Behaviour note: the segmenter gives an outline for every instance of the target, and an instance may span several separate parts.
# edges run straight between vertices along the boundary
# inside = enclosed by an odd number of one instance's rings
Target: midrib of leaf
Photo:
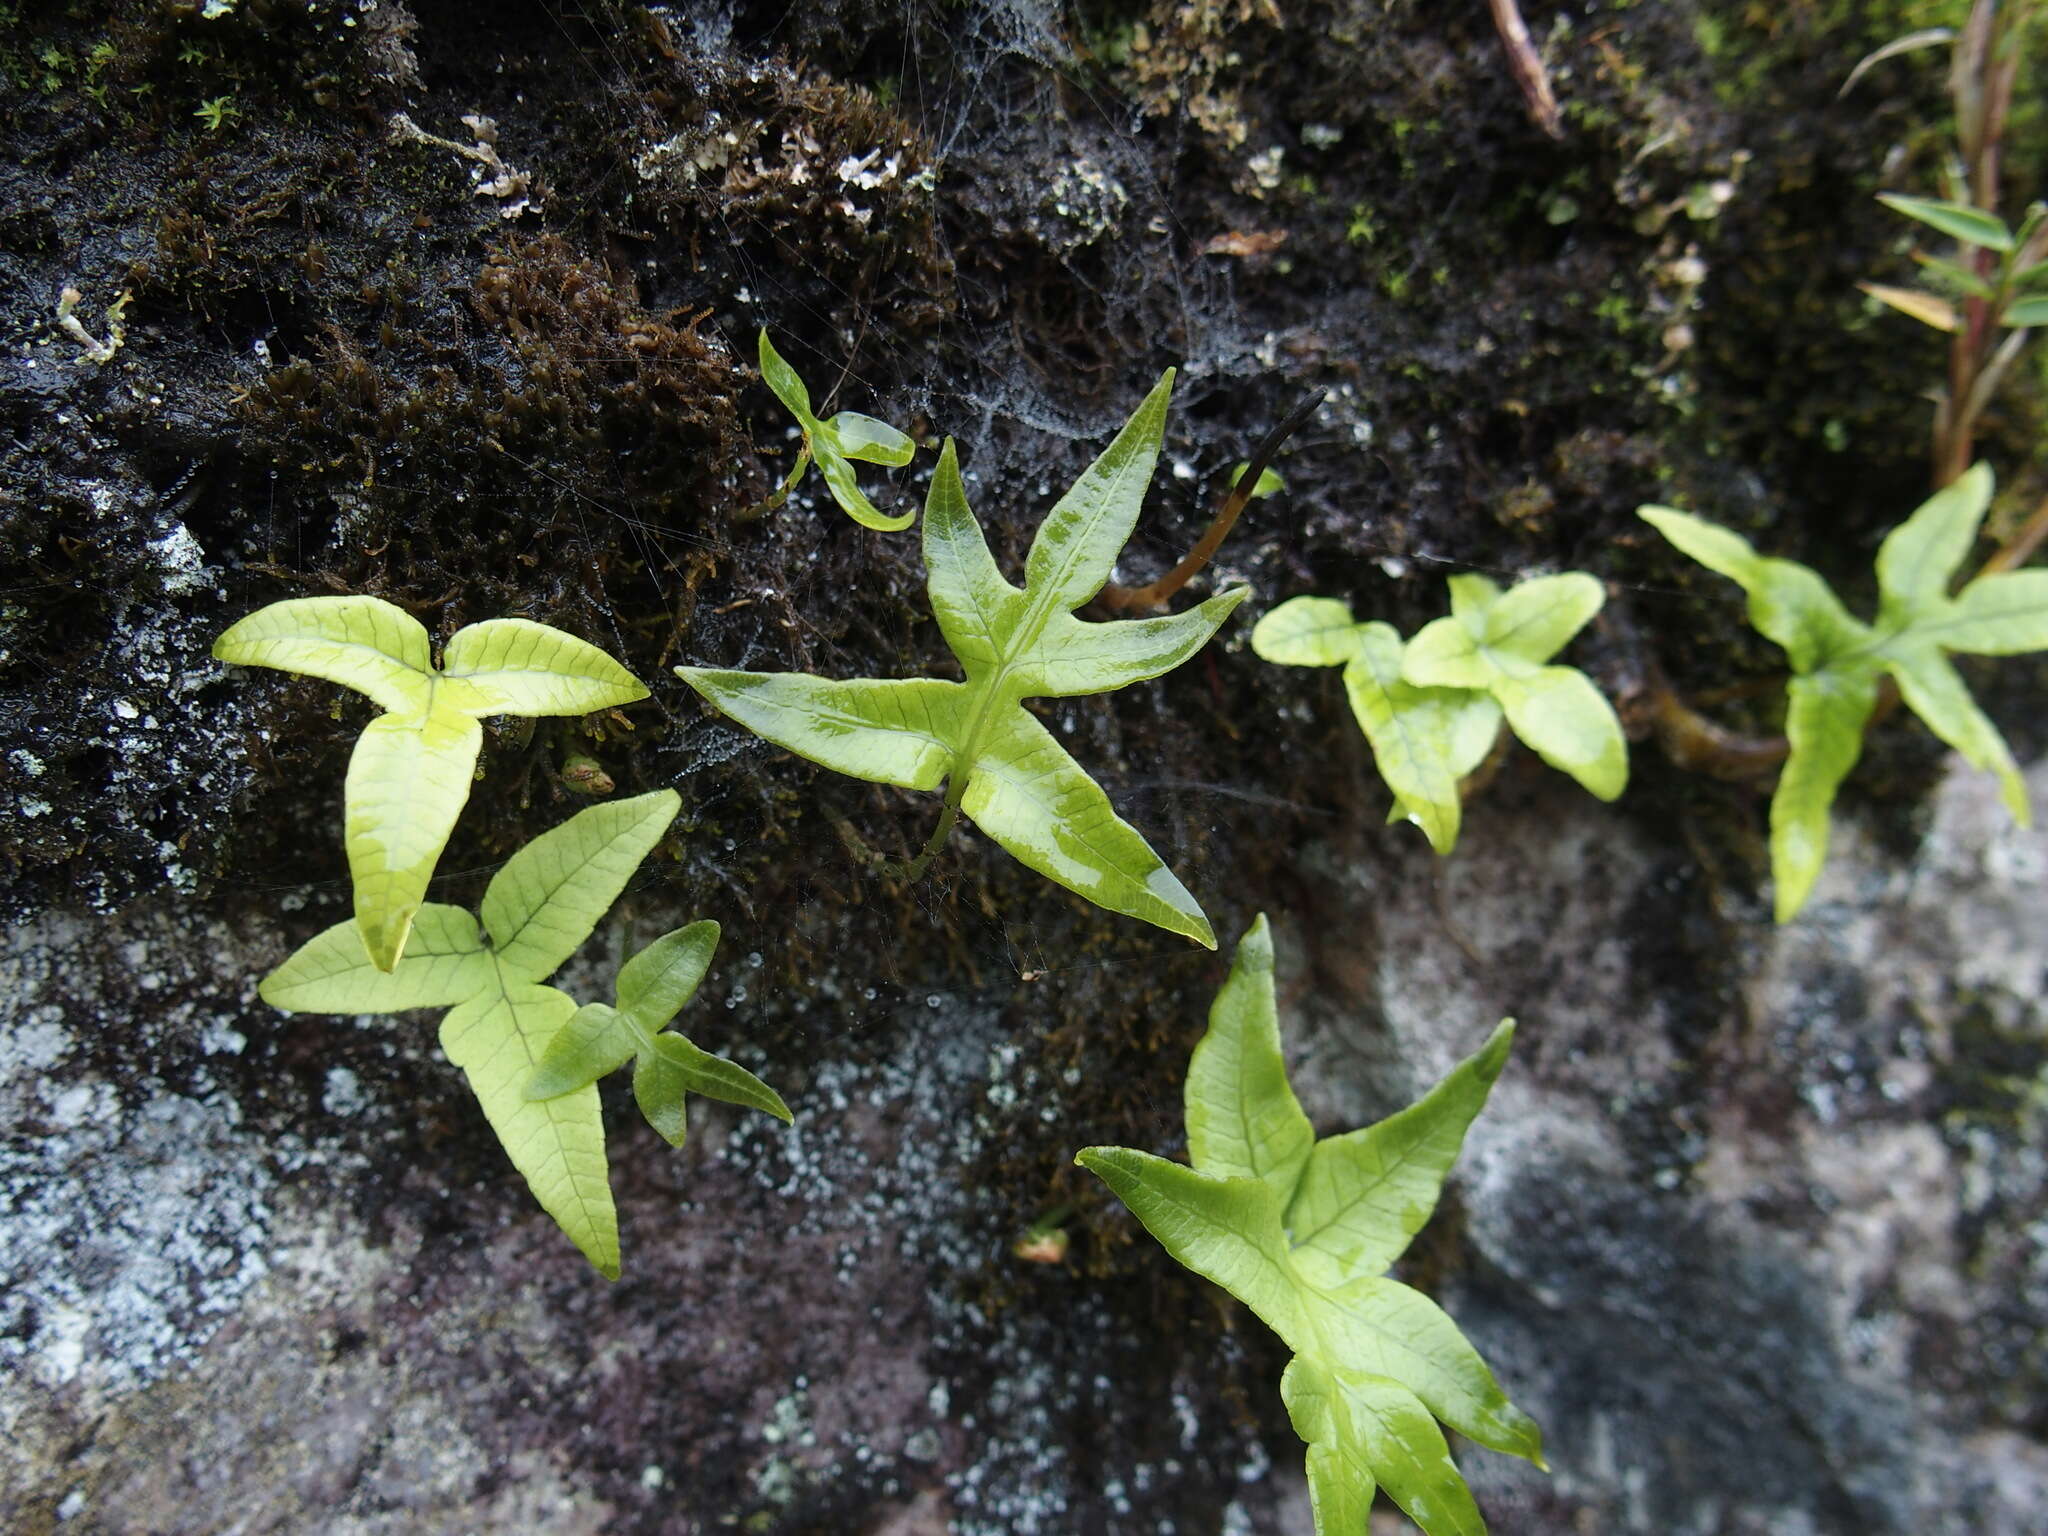
[[[1070,820],[1062,822],[1052,815],[1048,806],[1047,819],[1049,824],[1064,826],[1074,841],[1098,859],[1103,866],[1114,868],[1114,862],[1111,853],[1097,846],[1076,821]],[[1011,781],[1035,803],[1045,807],[1046,802],[1036,794],[1036,786],[1051,774],[1041,773],[1029,779],[1015,779]],[[975,757],[968,757],[969,769],[955,775],[963,797]],[[954,783],[949,781],[947,802],[957,806],[959,802],[952,794]],[[1012,707],[1021,708],[1021,703],[1012,700]],[[991,770],[1000,774],[1001,768]],[[978,741],[975,745],[978,756]]]
[[[1867,650],[1890,660],[1893,654],[1888,648],[1893,642],[1903,639],[1931,639],[1949,630],[1982,626],[1983,620],[1964,616],[1959,612],[1957,598],[1944,600],[1938,615],[1917,616],[1905,625],[1875,640]]]
[[[1002,702],[1021,709],[1021,695],[1013,699],[1006,685],[1018,661],[1040,643],[1045,626],[1055,611],[1066,578],[1084,550],[1084,540],[1073,535],[1054,570],[1032,588],[1026,589],[1027,605],[1019,622],[999,649],[996,667],[979,680],[970,675],[969,688],[980,690],[949,777],[946,802],[956,808],[964,794],[996,707]],[[1097,505],[1110,502],[1135,470],[1135,456],[1124,459]]]
[[[1340,1221],[1365,1202],[1370,1193],[1388,1182],[1424,1149],[1429,1137],[1415,1139],[1399,1157],[1383,1163],[1373,1184],[1360,1188],[1353,1199],[1335,1209],[1329,1219],[1313,1230],[1296,1237],[1283,1216],[1283,1228],[1290,1236],[1290,1252],[1312,1245],[1315,1238],[1339,1225]],[[1304,1164],[1303,1179],[1307,1177],[1307,1168]]]
[[[1014,696],[1006,685],[1019,660],[1036,646],[1054,609],[1059,582],[1051,579],[1031,595],[1021,620],[998,650],[996,667],[977,678],[970,674],[968,686],[975,698],[968,726],[955,753],[947,787],[946,803],[956,808],[960,804],[997,708],[1004,704],[1021,709],[1021,695]]]
[[[490,985],[480,989],[477,995],[484,998],[491,1010],[502,1009],[510,1016],[509,1031],[530,1068],[538,1066],[540,1055],[519,1026],[505,968],[495,949],[485,953],[490,967]],[[572,1149],[564,1144],[554,1110],[544,1103],[540,1107],[546,1111],[547,1134],[553,1156],[560,1160],[567,1175],[565,1183],[573,1193],[587,1225],[592,1221],[592,1208],[584,1192],[584,1179],[573,1171]],[[531,978],[516,975],[508,979],[520,985],[543,985]],[[514,1155],[514,1148],[506,1146],[507,1155]]]
[[[434,724],[437,713],[437,692],[441,685],[438,673],[425,674],[427,693],[425,705],[419,711],[415,727],[423,739],[427,730]],[[419,779],[409,777],[406,782],[404,797],[404,813],[399,825],[412,825],[418,795]],[[427,755],[428,751],[422,739],[422,752]],[[438,853],[434,860],[438,864]]]
[[[364,653],[392,663],[417,676],[432,676],[422,672],[403,659],[377,646],[354,640],[327,640],[323,638],[318,643],[339,650]],[[279,642],[272,640],[255,642],[261,644],[274,644]]]
[[[1080,537],[1072,537],[1052,578],[1043,583],[1043,596],[1034,596],[1027,612],[1029,638],[1027,644],[1036,642],[1049,615],[1050,604],[1064,585],[1065,578],[1081,555],[1084,545]],[[1139,454],[1131,454],[1120,463],[1107,490],[1097,501],[1098,506],[1112,504],[1125,481],[1135,472]],[[1148,479],[1154,465],[1149,455],[1147,459],[1146,472]]]

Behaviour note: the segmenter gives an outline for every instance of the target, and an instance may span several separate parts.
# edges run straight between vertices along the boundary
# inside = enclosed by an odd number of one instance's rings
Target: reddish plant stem
[[[2035,0],[2017,0],[2002,9],[1996,0],[1976,0],[1952,56],[1950,81],[1970,203],[1995,217],[2000,199],[2000,153],[2020,60],[2020,30]],[[1976,421],[2004,363],[1999,357],[1993,303],[1968,296],[1951,342],[1946,395],[1938,400],[1931,445],[1934,488],[1938,491],[1962,477],[1972,462]],[[1658,740],[1675,765],[1738,782],[1758,777],[1786,759],[1790,744],[1782,737],[1752,737],[1729,731],[1688,706],[1661,677],[1652,693],[1651,718]],[[2048,501],[2044,501],[2014,535],[1986,560],[1977,575],[2019,568],[2048,537]],[[1865,731],[1887,719],[1901,701],[1895,681],[1885,676]],[[1972,263],[1987,281],[1998,276],[1997,253],[1979,248]]]
[[[1253,495],[1259,480],[1286,439],[1307,422],[1326,397],[1319,389],[1303,399],[1260,441],[1222,506],[1193,548],[1173,569],[1150,584],[1136,588],[1111,585],[1104,588],[1095,601],[1117,612],[1161,608],[1191,579],[1203,569],[1221,545]]]

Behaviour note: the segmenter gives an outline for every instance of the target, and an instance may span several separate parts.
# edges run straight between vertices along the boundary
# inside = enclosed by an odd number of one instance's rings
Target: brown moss
[[[929,139],[863,87],[835,82],[778,61],[746,68],[700,60],[650,89],[647,104],[660,126],[635,145],[629,205],[687,247],[693,271],[731,274],[730,286],[769,285],[782,306],[830,317],[843,334],[877,328],[892,340],[930,330],[953,308],[952,262],[935,239],[934,207],[939,155]]]

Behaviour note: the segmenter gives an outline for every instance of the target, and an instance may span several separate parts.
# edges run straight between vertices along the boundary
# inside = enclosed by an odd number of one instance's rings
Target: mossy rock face
[[[1160,476],[1121,572],[1140,581],[1179,558],[1248,447],[1310,389],[1329,395],[1219,559],[1257,601],[1181,672],[1110,698],[1033,704],[1195,891],[1227,945],[1259,909],[1274,917],[1296,1078],[1324,1130],[1386,1113],[1512,1011],[1518,1055],[1419,1265],[1550,1434],[1559,1482],[1466,1458],[1497,1529],[1917,1531],[2016,1528],[2041,1432],[2040,1277],[2017,1233],[2042,1209],[2028,1089],[2043,1033],[2028,900],[2044,858],[1903,719],[1877,735],[1840,818],[1841,854],[1808,923],[1765,928],[1760,801],[1637,752],[1629,796],[1601,808],[1521,755],[1474,801],[1457,858],[1437,863],[1387,808],[1334,676],[1258,665],[1243,638],[1259,607],[1317,591],[1409,631],[1443,611],[1446,573],[1591,570],[1611,584],[1607,616],[1571,652],[1625,707],[1657,668],[1691,691],[1744,687],[1782,667],[1721,584],[1642,528],[1638,503],[1677,500],[1817,567],[1860,603],[1877,539],[1918,501],[1939,343],[1855,292],[1911,267],[1878,185],[1932,186],[1944,112],[1933,56],[1898,61],[1838,101],[1854,60],[1924,17],[1896,5],[1645,3],[1528,11],[1565,111],[1562,141],[1530,124],[1484,13],[1410,3],[654,7],[246,0],[228,10],[143,0],[9,12],[0,204],[0,549],[0,905],[11,922],[0,1098],[21,1139],[6,1165],[0,1360],[12,1365],[9,1529],[326,1528],[975,1532],[1305,1529],[1273,1340],[1159,1255],[1069,1159],[1090,1142],[1178,1150],[1180,1078],[1224,961],[1084,906],[965,831],[914,886],[873,872],[926,838],[936,801],[827,775],[708,715],[668,670],[679,663],[871,676],[956,675],[927,609],[917,539],[856,528],[811,480],[762,517],[796,447],[751,362],[764,325],[820,398],[957,445],[994,552],[1014,573],[1043,514],[1169,363],[1182,369]],[[499,860],[583,803],[563,765],[593,761],[620,795],[675,785],[686,808],[620,911],[630,937],[714,915],[728,935],[698,1023],[799,1110],[795,1133],[707,1111],[683,1155],[614,1130],[628,1278],[602,1290],[538,1217],[419,1020],[281,1019],[254,999],[253,979],[346,906],[337,799],[366,704],[324,684],[215,666],[212,636],[268,600],[372,591],[446,636],[500,614],[550,622],[607,647],[654,690],[630,710],[491,733],[435,898],[472,901]],[[2041,493],[2039,373],[1986,426],[2010,516]],[[2022,750],[2040,749],[2038,668],[1997,663],[1982,695]],[[921,500],[931,456],[861,477],[888,509]],[[2039,182],[2047,139],[2030,102],[2007,156],[2014,187]],[[1014,1259],[1019,1234],[1064,1209],[1064,1264]],[[97,363],[54,320],[66,286],[91,337],[122,344]],[[612,929],[567,980],[600,994]],[[1761,689],[1727,705],[1731,724],[1772,727]]]

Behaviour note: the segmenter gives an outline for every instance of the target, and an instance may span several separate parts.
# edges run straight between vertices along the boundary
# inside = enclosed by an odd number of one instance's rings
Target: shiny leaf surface
[[[599,1005],[584,1006],[544,981],[589,934],[680,809],[680,796],[668,790],[588,808],[525,846],[502,866],[486,891],[481,922],[461,909],[433,903],[420,907],[406,952],[388,972],[366,961],[352,923],[337,924],[306,943],[261,983],[261,995],[275,1006],[293,1012],[358,1013],[432,1006],[449,1008],[439,1032],[444,1052],[464,1072],[500,1142],[544,1209],[598,1269],[613,1279],[620,1272],[617,1221],[607,1181],[603,1130],[595,1079],[632,1057],[639,1044],[638,1020]],[[656,1010],[680,993],[707,927],[700,923],[684,954],[663,953],[633,972],[632,997]],[[534,1094],[537,1082],[556,1091]]]
[[[468,797],[481,741],[480,718],[494,714],[575,716],[645,698],[646,689],[612,658],[583,640],[530,621],[500,618],[464,627],[450,639],[442,670],[433,667],[427,633],[414,619],[390,603],[371,597],[304,598],[271,605],[231,625],[212,649],[218,660],[282,669],[331,680],[365,693],[388,712],[365,727],[352,756],[344,792],[344,826],[360,939],[373,964],[387,972],[397,966],[442,850]]]
[[[1076,1160],[1100,1177],[1178,1262],[1229,1290],[1272,1327],[1295,1354],[1280,1384],[1291,1422],[1305,1444],[1316,1536],[1362,1536],[1376,1490],[1384,1490],[1429,1536],[1483,1536],[1486,1527],[1445,1442],[1438,1420],[1491,1448],[1542,1464],[1540,1431],[1511,1401],[1454,1322],[1424,1295],[1381,1274],[1425,1223],[1466,1134],[1506,1061],[1513,1031],[1507,1022],[1417,1104],[1372,1127],[1317,1141],[1287,1082],[1276,1018],[1270,940],[1262,917],[1246,935],[1189,1069],[1184,1099],[1192,1168],[1128,1148],[1089,1147]]]
[[[923,542],[932,611],[967,680],[832,680],[794,673],[764,674],[686,667],[676,671],[721,712],[779,746],[851,776],[925,791],[946,783],[947,801],[1021,861],[1104,908],[1215,945],[1200,907],[1137,831],[1117,816],[1106,795],[1021,702],[1024,698],[1106,692],[1161,675],[1199,650],[1246,594],[1245,588],[1221,593],[1185,613],[1153,619],[1085,622],[1072,613],[1101,589],[1135,521],[1158,454],[1172,377],[1170,372],[1041,525],[1029,555],[1026,586],[1016,587],[1000,573],[968,504],[953,445],[946,444],[925,503]]]
[[[1628,769],[1626,747],[1618,718],[1599,690],[1577,669],[1546,664],[1601,608],[1605,595],[1598,581],[1582,572],[1529,579],[1504,592],[1488,578],[1471,574],[1450,578],[1453,614],[1426,625],[1406,644],[1401,678],[1413,687],[1473,689],[1488,694],[1501,706],[1512,732],[1547,762],[1574,778],[1599,799],[1615,800],[1625,787]]]
[[[804,436],[798,464],[781,494],[786,495],[800,481],[806,456],[815,462],[836,504],[859,524],[880,531],[899,531],[915,521],[914,510],[892,516],[880,512],[859,486],[851,461],[857,460],[893,467],[905,466],[916,453],[913,440],[891,425],[857,411],[843,411],[822,422],[814,413],[810,394],[802,379],[774,347],[764,327],[758,337],[758,358],[763,380],[798,423]]]
[[[1951,595],[1950,588],[1977,540],[1994,489],[1990,470],[1981,463],[1935,494],[1884,539],[1876,563],[1880,602],[1874,626],[1854,620],[1819,574],[1796,562],[1759,556],[1742,537],[1684,512],[1645,506],[1638,513],[1687,554],[1745,588],[1754,627],[1785,649],[1794,674],[1787,693],[1786,735],[1791,748],[1771,806],[1771,849],[1777,919],[1789,922],[1808,898],[1825,860],[1831,805],[1838,787],[1857,761],[1882,674],[1893,677],[1907,706],[1972,765],[1997,774],[2008,810],[2022,826],[2031,820],[2025,784],[2002,736],[1976,705],[1945,653],[2005,655],[2048,648],[2048,571],[1983,573]]]
[[[539,1101],[581,1089],[632,1060],[634,1096],[646,1120],[673,1146],[682,1146],[686,1132],[685,1093],[690,1092],[761,1110],[789,1123],[793,1117],[781,1098],[743,1067],[705,1052],[678,1033],[663,1031],[695,994],[709,968],[721,932],[717,922],[699,921],[658,938],[620,967],[615,1008],[589,1003],[552,1043],[526,1085],[527,1098]]]

